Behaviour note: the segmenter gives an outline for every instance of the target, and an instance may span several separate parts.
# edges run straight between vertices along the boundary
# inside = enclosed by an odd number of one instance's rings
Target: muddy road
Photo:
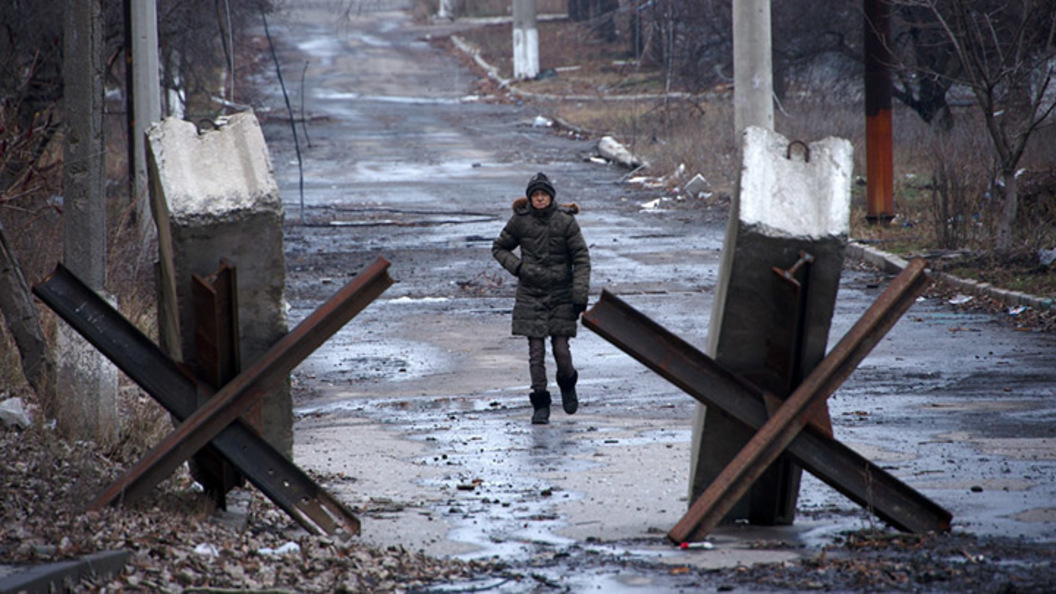
[[[494,104],[472,94],[477,75],[427,42],[456,25],[414,25],[398,3],[368,3],[371,9],[342,22],[326,0],[295,0],[290,11],[271,20],[293,102],[299,105],[303,67],[306,128],[298,127],[303,158],[304,221],[301,225],[300,173],[280,90],[273,84],[262,117],[286,208],[287,295],[292,326],[379,255],[389,260],[395,284],[294,372],[296,460],[363,517],[363,541],[459,558],[497,558],[534,576],[534,585],[580,590],[675,590],[699,585],[699,570],[814,557],[844,532],[877,526],[879,522],[818,480],[805,474],[796,526],[776,529],[737,526],[716,531],[712,550],[678,551],[663,536],[686,510],[693,400],[586,329],[571,344],[580,375],[580,412],[570,417],[557,407],[548,426],[529,425],[527,343],[509,332],[514,282],[491,257],[490,246],[531,174],[543,170],[555,180],[559,202],[576,202],[593,261],[592,302],[604,287],[694,344],[704,345],[726,214],[690,201],[664,200],[658,209],[641,207],[661,195],[622,183],[626,171],[585,161],[595,143],[531,124],[541,112],[531,104]],[[918,302],[830,401],[836,436],[951,511],[956,532],[1041,543],[1056,539],[1056,343],[1051,335],[1017,332],[990,315],[960,312],[939,297]],[[850,264],[843,277],[831,338],[834,344],[888,283],[888,276]],[[526,584],[481,583],[481,587],[524,589]]]

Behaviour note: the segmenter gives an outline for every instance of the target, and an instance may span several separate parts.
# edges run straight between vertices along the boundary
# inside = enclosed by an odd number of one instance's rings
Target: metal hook
[[[786,155],[786,159],[791,159],[792,149],[793,145],[800,145],[803,149],[805,162],[809,163],[810,159],[810,149],[808,145],[804,142],[800,140],[794,140],[789,143],[787,148]]]

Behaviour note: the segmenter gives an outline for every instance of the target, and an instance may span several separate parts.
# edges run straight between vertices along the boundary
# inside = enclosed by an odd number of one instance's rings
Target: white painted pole
[[[520,80],[534,78],[539,74],[538,32],[537,27],[537,5],[536,0],[513,0],[513,74],[515,79]]]
[[[66,112],[64,170],[64,265],[94,291],[105,294],[107,265],[107,210],[105,174],[104,95],[104,23],[101,0],[66,0],[64,14],[63,101]],[[56,419],[61,431],[71,439],[89,439],[105,445],[115,444],[119,434],[119,420],[117,400],[118,371],[93,347],[67,325],[60,323],[56,344],[58,368],[56,392]]]
[[[733,0],[734,92],[735,130],[738,136],[749,126],[756,126],[769,130],[774,130],[770,0]]]
[[[156,0],[132,0],[133,61],[134,113],[133,141],[134,145],[135,202],[139,220],[140,236],[147,245],[155,233],[153,218],[150,214],[145,130],[161,119],[160,78],[158,46]]]
[[[455,0],[440,0],[438,10],[436,17],[438,19],[444,19],[455,20]]]

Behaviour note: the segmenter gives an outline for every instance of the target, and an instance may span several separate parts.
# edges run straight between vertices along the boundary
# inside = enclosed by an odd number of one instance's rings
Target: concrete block
[[[708,184],[706,180],[702,175],[698,173],[688,182],[684,186],[683,191],[686,196],[693,198],[697,198],[708,190]]]
[[[766,357],[776,316],[783,315],[775,305],[778,288],[772,268],[789,269],[805,251],[813,256],[801,364],[805,375],[824,358],[849,229],[851,179],[854,149],[848,140],[830,138],[809,144],[809,161],[802,147],[789,148],[789,140],[771,130],[749,126],[743,136],[742,171],[727,230],[706,351],[720,363],[781,396],[768,382],[779,385],[780,378],[774,378]],[[702,405],[697,416],[690,495],[695,500],[751,437],[750,433],[719,412],[710,416]],[[794,516],[799,470],[775,464],[744,499],[735,506],[726,520],[764,518],[758,523],[791,523],[791,515],[760,512],[760,508],[773,509],[777,497],[790,497],[782,507]]]
[[[159,321],[163,345],[174,357],[191,365],[195,363],[191,290],[191,275],[207,276],[216,270],[222,258],[236,267],[242,368],[249,366],[288,332],[284,295],[285,281],[282,204],[265,140],[255,115],[249,111],[218,121],[218,129],[199,132],[193,124],[170,117],[147,130],[152,178],[152,207],[157,223],[161,256],[159,264]],[[288,382],[265,396],[263,409],[264,437],[280,451],[292,457],[292,404]]]

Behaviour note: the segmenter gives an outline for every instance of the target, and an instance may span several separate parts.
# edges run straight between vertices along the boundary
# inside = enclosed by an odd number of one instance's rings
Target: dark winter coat
[[[513,314],[512,334],[532,337],[561,336],[576,336],[578,313],[573,304],[580,305],[579,312],[586,306],[589,292],[590,266],[589,251],[574,216],[579,210],[576,204],[557,205],[552,201],[548,208],[540,210],[533,208],[527,198],[519,198],[513,202],[513,215],[493,244],[493,256],[508,271],[519,278]],[[520,246],[520,258],[512,252]]]

